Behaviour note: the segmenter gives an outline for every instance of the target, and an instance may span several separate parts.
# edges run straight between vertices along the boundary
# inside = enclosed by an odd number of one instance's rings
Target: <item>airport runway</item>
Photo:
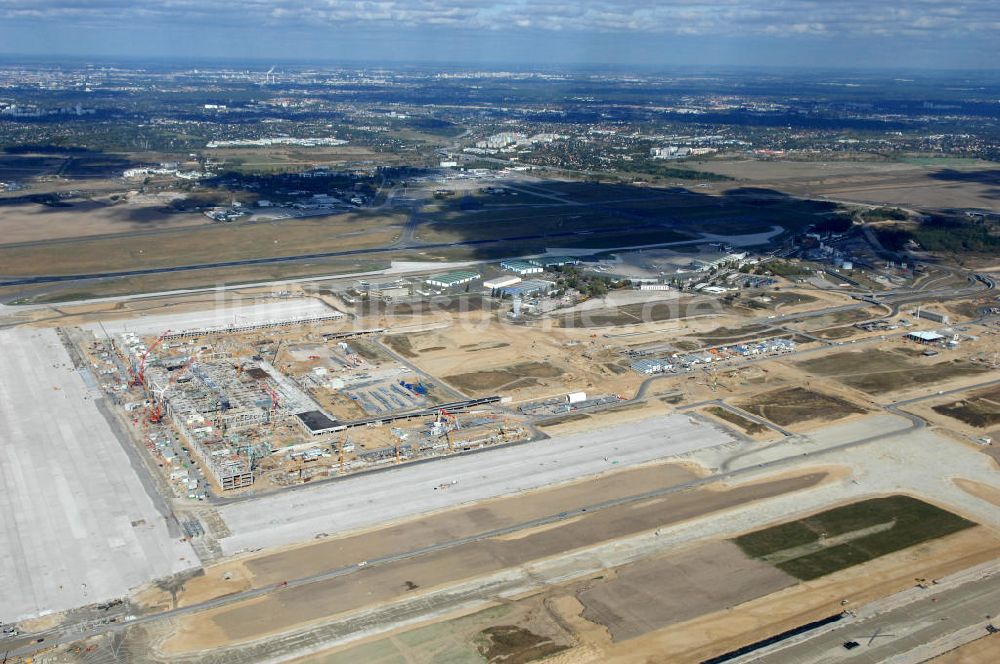
[[[616,470],[736,441],[729,433],[685,415],[663,416],[525,444],[502,447],[477,454],[455,456],[436,460],[432,463],[407,465],[383,472],[361,475],[292,492],[284,492],[251,501],[234,503],[217,509],[233,534],[220,542],[226,555],[248,550],[284,545],[309,540],[322,533],[342,533],[460,505],[561,483],[611,470]]]
[[[656,229],[670,229],[670,225],[662,223],[645,223],[625,226],[615,226],[577,231],[565,231],[497,238],[436,243],[414,243],[410,246],[388,246],[284,256],[259,258],[186,265],[128,270],[109,272],[60,275],[42,275],[27,277],[9,277],[0,281],[0,286],[12,286],[81,281],[95,279],[139,276],[198,270],[294,262],[299,261],[396,252],[409,249],[422,250],[513,243],[542,239],[629,232]]]

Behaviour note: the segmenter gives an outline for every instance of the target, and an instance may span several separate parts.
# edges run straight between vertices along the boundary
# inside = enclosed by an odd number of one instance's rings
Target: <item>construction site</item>
[[[40,309],[38,324],[0,333],[17,352],[4,359],[0,379],[23,467],[35,469],[21,484],[3,527],[16,564],[0,577],[21,596],[8,615],[39,617],[48,608],[88,607],[43,623],[18,623],[14,652],[38,652],[29,635],[60,640],[51,663],[86,661],[85,652],[109,651],[108,620],[142,620],[126,628],[134,661],[193,662],[218,651],[225,661],[323,661],[381,661],[374,651],[417,653],[414,661],[434,661],[439,643],[472,650],[468,662],[571,651],[587,663],[671,653],[678,661],[702,662],[838,615],[831,630],[860,621],[847,610],[906,592],[915,579],[940,579],[941,602],[952,602],[971,571],[997,556],[997,345],[996,297],[991,277],[937,275],[922,288],[868,292],[836,290],[777,276],[732,298],[665,290],[624,289],[580,302],[549,298],[554,308],[530,318],[509,317],[508,308],[460,307],[464,292],[392,313],[349,305],[339,295],[356,277],[315,286],[244,288],[230,297],[182,295]],[[72,398],[73,412],[94,434],[80,437],[60,416],[32,422],[29,403]],[[79,551],[80,562],[55,582],[16,572],[32,560],[62,565]],[[41,504],[30,488],[46,473],[65,478],[72,488]],[[126,543],[112,553],[73,527],[80,518],[108,541]],[[37,542],[19,535],[28,521],[54,523],[53,532]],[[108,478],[84,483],[69,468],[84,458],[88,477]],[[982,591],[984,604],[1000,594],[993,582]],[[431,633],[427,646],[398,646]],[[761,655],[795,641],[759,645]],[[64,577],[86,582],[66,593]],[[564,325],[571,316],[590,325]]]
[[[224,328],[166,330],[155,335],[124,331],[110,334],[104,326],[85,349],[103,388],[128,415],[133,428],[180,494],[201,500],[212,494],[272,489],[393,464],[526,439],[527,430],[494,407],[500,397],[468,399],[448,388],[444,390],[379,348],[372,338],[382,330],[344,330],[345,316],[338,311],[324,315],[280,321],[251,322]]]

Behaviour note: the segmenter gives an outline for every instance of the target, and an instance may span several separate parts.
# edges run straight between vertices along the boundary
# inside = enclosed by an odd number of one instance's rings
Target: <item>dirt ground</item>
[[[909,346],[900,346],[898,341],[896,347],[870,348],[860,351],[843,351],[796,363],[797,367],[805,372],[833,379],[841,383],[869,394],[878,395],[973,377],[977,377],[988,372],[987,367],[970,362],[961,355],[947,353],[934,358],[914,357],[905,352]]]
[[[808,488],[824,480],[826,473],[813,473],[791,478],[726,489],[698,489],[590,513],[564,524],[527,533],[523,537],[482,540],[456,546],[434,554],[368,568],[361,572],[273,592],[263,597],[204,612],[182,619],[175,634],[160,646],[165,653],[200,650],[280,632],[343,612],[390,600],[418,588],[428,588],[488,574],[527,562],[649,530],[756,500]],[[347,557],[327,557],[327,565],[338,566],[355,562]]]
[[[964,491],[970,494],[995,505],[1000,509],[1000,490],[988,485],[978,482],[961,478],[957,478],[953,480],[956,485]]]
[[[745,435],[749,436],[757,440],[768,440],[774,438],[779,434],[771,429],[740,415],[731,412],[717,406],[706,408],[699,411],[720,420],[725,424],[736,429]]]
[[[484,644],[484,632],[497,627],[516,630],[521,642],[539,640],[563,648],[576,644],[572,635],[556,618],[547,598],[535,596],[524,600],[500,604],[474,613],[424,625],[387,636],[378,637],[294,660],[295,664],[435,664],[442,661],[451,664],[480,664],[486,661],[481,649]],[[508,639],[510,646],[493,653],[495,662],[528,662],[541,660],[539,649],[518,648],[516,639]],[[544,659],[549,664],[563,661],[558,655]]]
[[[474,311],[455,318],[449,328],[407,335],[406,348],[412,363],[460,390],[477,395],[493,394],[500,391],[517,401],[561,396],[573,391],[586,391],[594,395],[615,394],[633,395],[642,379],[632,371],[619,373],[607,367],[622,359],[587,330],[565,330],[539,326],[522,326],[502,322],[487,312]]]
[[[585,609],[582,617],[606,627],[616,643],[637,637],[667,626],[771,594],[796,583],[794,578],[765,563],[749,559],[732,542],[720,541],[696,547],[690,550],[641,561],[617,570],[613,578],[589,583],[590,587],[576,594]]]
[[[1000,650],[1000,634],[993,634],[977,640],[930,660],[934,664],[994,664],[997,660],[997,654]]]
[[[396,664],[431,661],[477,661],[464,659],[368,658],[415,642],[438,646],[448,637],[453,648],[467,648],[475,629],[488,625],[515,625],[574,645],[570,649],[545,661],[554,664],[691,664],[842,610],[841,600],[848,599],[848,606],[857,606],[913,586],[913,578],[939,578],[988,560],[1000,554],[1000,538],[982,528],[974,528],[810,582],[791,585],[765,596],[742,602],[725,602],[726,588],[717,600],[724,608],[623,640],[614,640],[608,628],[585,618],[587,609],[577,596],[579,582],[556,588],[460,618],[449,617],[431,625],[401,630],[359,644],[344,647],[303,660],[311,664],[343,664],[360,661]],[[996,636],[980,640],[932,661],[944,664],[992,662]],[[665,574],[648,576],[648,584],[638,589],[644,598],[685,581]],[[612,570],[590,581],[591,588],[615,584],[639,564]],[[699,551],[697,546],[674,557],[675,563]],[[710,578],[700,592],[705,595],[707,586],[718,589],[719,581]],[[623,594],[626,604],[638,600]],[[627,625],[627,616],[614,616]],[[670,565],[670,557],[663,557],[664,564]],[[425,652],[409,650],[410,654],[419,655]],[[639,622],[647,617],[639,612]]]
[[[986,528],[976,527],[944,538],[883,557],[862,565],[812,581],[798,584],[768,596],[698,618],[619,644],[605,646],[602,661],[614,664],[654,662],[658,664],[698,662],[758,640],[766,635],[775,634],[843,610],[841,600],[848,599],[848,606],[857,606],[911,587],[915,578],[939,578],[995,558],[1000,552],[1000,538]]]
[[[205,576],[190,580],[179,597],[182,604],[192,603],[188,595],[202,597],[208,591],[201,586],[215,586],[211,579],[236,567],[246,569],[255,588],[293,578],[320,573],[347,561],[366,560],[435,543],[444,539],[454,539],[575,508],[579,505],[644,493],[690,481],[696,477],[695,468],[675,463],[668,463],[610,473],[578,483],[489,501],[346,537],[329,538],[208,567]],[[164,601],[164,594],[154,592],[144,597],[149,604]]]
[[[559,377],[562,373],[560,369],[548,363],[540,362],[525,362],[494,369],[463,373],[444,377],[444,380],[462,391],[470,393],[482,393],[486,391],[495,391],[505,386],[516,387],[538,384],[534,379],[551,378]],[[444,351],[444,346],[438,348]]]
[[[849,325],[862,321],[880,317],[885,311],[874,308],[867,308],[863,309],[835,312],[816,317],[812,317],[791,325],[792,328],[807,332],[813,332],[837,326]]]
[[[1000,424],[1000,386],[989,389],[971,393],[958,401],[940,405],[933,408],[938,413],[957,419],[970,426],[983,429]]]
[[[756,395],[738,403],[739,408],[782,426],[794,425],[809,421],[820,420],[827,422],[853,415],[866,413],[866,409],[842,398],[798,387],[789,387]]]
[[[990,455],[995,453],[997,443],[1000,439],[1000,419],[989,426],[973,426],[955,416],[969,409],[974,423],[983,424],[991,421],[997,400],[995,396],[984,397],[989,394],[996,395],[999,391],[995,387],[991,389],[971,391],[959,394],[952,394],[907,405],[904,410],[920,417],[935,425],[951,432],[965,442],[978,441],[985,437],[994,441],[992,446],[980,446],[981,450]]]

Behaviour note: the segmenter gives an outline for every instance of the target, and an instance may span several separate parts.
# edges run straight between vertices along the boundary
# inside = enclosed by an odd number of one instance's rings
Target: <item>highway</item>
[[[770,651],[762,656],[741,658],[740,662],[815,664],[830,662],[854,662],[858,664],[880,664],[892,661],[923,662],[923,656],[907,657],[906,653],[919,649],[925,645],[969,626],[979,626],[981,636],[988,635],[986,626],[1000,614],[1000,575],[991,575],[934,594],[930,592],[925,597],[861,620],[848,620],[798,643]],[[858,646],[850,650],[844,649],[843,644],[850,641],[858,642]]]

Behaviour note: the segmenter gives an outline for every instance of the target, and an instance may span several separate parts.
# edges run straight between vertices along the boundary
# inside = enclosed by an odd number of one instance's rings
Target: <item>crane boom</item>
[[[140,357],[138,370],[134,375],[131,385],[145,388],[145,370],[148,357],[153,350],[160,345],[165,338],[171,331],[167,330],[157,337],[157,338]]]

